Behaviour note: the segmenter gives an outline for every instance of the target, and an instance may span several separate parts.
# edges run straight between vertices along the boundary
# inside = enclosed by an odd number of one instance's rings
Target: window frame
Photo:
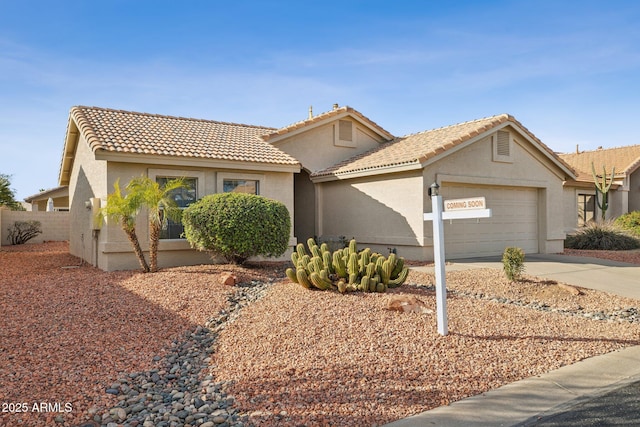
[[[577,224],[579,227],[583,227],[587,226],[590,221],[595,221],[597,213],[596,200],[595,201],[596,194],[592,193],[585,193],[581,192],[577,194],[576,200],[577,206]],[[592,204],[592,209],[588,210],[587,207],[589,197],[593,198],[591,202]],[[592,213],[592,217],[589,219],[587,219],[587,215],[588,211]]]
[[[265,183],[265,174],[240,173],[224,172],[219,172],[217,175],[217,187],[218,193],[224,193],[224,181],[229,181],[233,180],[242,181],[256,181],[257,185],[257,195],[261,195],[263,191]]]

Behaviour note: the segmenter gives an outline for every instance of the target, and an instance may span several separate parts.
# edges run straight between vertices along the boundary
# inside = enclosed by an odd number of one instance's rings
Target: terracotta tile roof
[[[348,106],[343,106],[317,115],[305,120],[297,122],[287,126],[280,128],[273,132],[261,136],[261,138],[266,141],[285,135],[301,128],[309,126],[331,118],[335,117],[344,113],[348,113],[367,124],[388,140],[392,140],[394,136],[379,125],[368,118],[358,111]]]
[[[313,173],[312,176],[338,175],[412,164],[419,165],[427,160],[463,143],[506,122],[510,122],[516,125],[531,138],[537,142],[549,155],[571,171],[571,167],[558,158],[555,153],[517,121],[512,115],[502,114],[409,135],[403,137],[399,137],[388,143],[382,143],[379,147],[346,160],[326,169]]]
[[[560,157],[578,171],[578,181],[582,181],[593,182],[591,165],[593,161],[597,174],[602,174],[602,167],[605,166],[608,174],[610,174],[613,167],[615,167],[615,176],[620,177],[632,172],[640,166],[640,145],[632,145],[630,146],[620,147],[590,151],[586,151],[575,153],[560,154]]]
[[[76,106],[71,109],[70,115],[94,152],[99,149],[112,152],[159,155],[280,164],[295,165],[299,161],[259,138],[266,133],[273,132],[274,128],[150,114],[108,109],[95,107]]]

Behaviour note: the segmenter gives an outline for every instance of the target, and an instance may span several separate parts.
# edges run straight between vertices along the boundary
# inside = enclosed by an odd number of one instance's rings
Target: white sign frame
[[[433,225],[433,239],[436,286],[437,324],[438,334],[446,336],[448,333],[447,309],[446,300],[446,285],[445,262],[444,233],[443,220],[448,219],[464,219],[487,218],[492,216],[492,209],[471,209],[455,210],[443,212],[443,205],[442,196],[438,195],[431,195],[432,207],[432,213],[424,213],[424,221],[432,221]],[[473,200],[471,199],[458,199],[461,200]]]

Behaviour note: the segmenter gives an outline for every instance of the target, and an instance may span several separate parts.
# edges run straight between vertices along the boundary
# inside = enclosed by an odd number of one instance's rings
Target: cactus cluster
[[[391,254],[386,258],[381,254],[372,252],[369,247],[358,252],[356,240],[351,240],[348,247],[331,252],[325,242],[319,247],[312,237],[307,242],[308,251],[302,243],[297,244],[295,251],[291,254],[291,259],[295,268],[287,268],[286,273],[290,280],[309,289],[331,290],[336,289],[341,293],[358,291],[371,292],[385,292],[387,288],[397,287],[403,284],[408,274],[408,268],[404,264],[404,258]]]

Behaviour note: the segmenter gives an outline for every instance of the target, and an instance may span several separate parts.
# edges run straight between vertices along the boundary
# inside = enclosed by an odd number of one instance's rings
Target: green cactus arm
[[[331,286],[331,282],[323,279],[317,272],[313,272],[309,275],[309,279],[313,285],[319,289],[324,290],[328,290]]]
[[[296,273],[292,268],[287,268],[285,272],[287,276],[291,281],[295,283],[299,283]]]
[[[349,257],[348,263],[347,265],[349,274],[357,274],[359,273],[359,269],[358,256],[356,253],[351,253]]]
[[[298,243],[296,246],[296,251],[299,257],[301,258],[307,254],[303,244],[302,243]]]
[[[333,266],[331,254],[328,252],[322,252],[322,258],[324,266],[324,268],[328,270],[329,273],[334,273],[335,271]]]
[[[298,281],[299,284],[308,289],[312,289],[313,285],[310,281],[305,270],[303,269],[296,269],[296,274]]]
[[[352,239],[349,244],[349,253],[357,253],[357,243],[355,239]]]
[[[392,288],[400,286],[405,282],[408,276],[409,269],[406,267],[404,267],[395,279],[390,280],[388,284],[389,287]]]
[[[399,257],[397,260],[396,264],[391,274],[391,279],[393,279],[397,278],[401,271],[403,270],[405,261],[403,257]]]

